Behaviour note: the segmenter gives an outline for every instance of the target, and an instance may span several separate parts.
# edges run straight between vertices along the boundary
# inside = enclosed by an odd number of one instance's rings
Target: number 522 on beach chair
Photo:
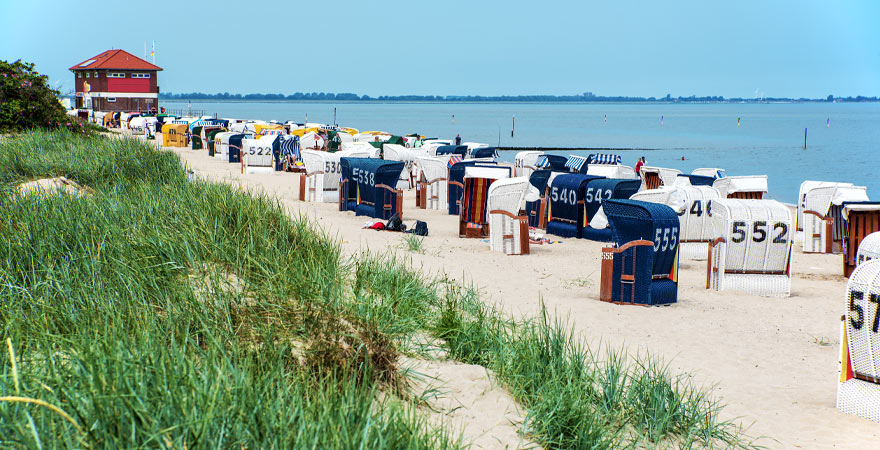
[[[611,228],[613,241],[616,247],[602,248],[600,300],[619,304],[660,305],[675,303],[677,299],[678,251],[679,221],[676,212],[667,205],[631,200],[604,200],[601,205]]]
[[[708,210],[718,238],[709,243],[707,275],[707,288],[718,290],[734,289],[761,296],[790,296],[791,235],[793,223],[790,210],[780,202],[773,200],[745,200],[728,198],[710,201]]]

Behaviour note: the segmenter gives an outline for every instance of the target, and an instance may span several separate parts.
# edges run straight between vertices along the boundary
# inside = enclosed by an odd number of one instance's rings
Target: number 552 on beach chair
[[[710,201],[709,210],[718,238],[709,244],[707,275],[707,288],[718,290],[734,289],[761,296],[790,296],[790,274],[792,221],[791,212],[786,206],[776,200],[743,200],[730,198]]]
[[[859,416],[880,423],[880,363],[880,332],[878,328],[880,308],[880,260],[870,260],[857,266],[850,276],[847,286],[841,326],[839,373],[837,396],[837,408],[842,412]]]
[[[516,255],[529,254],[529,237],[527,216],[518,215],[527,189],[529,185],[528,176],[496,180],[489,188],[488,197],[490,248],[494,251],[501,251],[509,255]]]
[[[616,247],[602,248],[600,300],[619,304],[662,305],[677,302],[678,248],[679,224],[677,213],[667,205],[631,200],[605,200],[602,204],[604,213],[608,220]]]

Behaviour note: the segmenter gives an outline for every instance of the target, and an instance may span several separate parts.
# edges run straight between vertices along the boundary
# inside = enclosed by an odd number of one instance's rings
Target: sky
[[[880,0],[679,1],[591,0],[549,2],[450,0],[436,2],[367,0],[308,2],[177,1],[127,2],[0,0],[0,60],[31,62],[64,92],[72,88],[74,80],[67,68],[111,48],[122,48],[140,57],[156,41],[155,63],[163,68],[158,80],[162,92],[250,93],[343,92],[372,95],[573,95],[678,96],[773,97],[880,96]]]

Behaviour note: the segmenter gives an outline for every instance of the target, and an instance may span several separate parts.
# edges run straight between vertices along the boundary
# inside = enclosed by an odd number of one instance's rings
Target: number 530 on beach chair
[[[678,243],[679,221],[676,212],[667,205],[630,200],[604,200],[601,205],[611,228],[613,241],[617,247],[602,248],[600,300],[620,304],[661,305],[677,302]]]

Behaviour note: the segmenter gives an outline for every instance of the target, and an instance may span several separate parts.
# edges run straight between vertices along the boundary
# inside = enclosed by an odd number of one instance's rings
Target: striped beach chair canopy
[[[549,169],[555,171],[566,172],[570,171],[566,168],[566,164],[569,158],[560,155],[544,154],[539,156],[534,166],[539,169]]]
[[[283,135],[280,138],[280,155],[282,158],[292,156],[295,158],[295,161],[301,161],[300,149],[299,144],[299,139],[297,136]]]
[[[570,155],[565,163],[565,167],[570,171],[576,173],[586,173],[586,169],[588,165],[588,161],[587,157],[578,156],[574,155]]]
[[[621,158],[619,155],[611,154],[591,154],[588,158],[588,164],[621,164]]]
[[[448,162],[447,167],[450,168],[454,165],[462,161],[463,160],[462,156],[458,155],[454,155],[449,158]]]
[[[189,125],[189,122],[186,120],[179,119],[175,119],[170,123],[177,125]]]

